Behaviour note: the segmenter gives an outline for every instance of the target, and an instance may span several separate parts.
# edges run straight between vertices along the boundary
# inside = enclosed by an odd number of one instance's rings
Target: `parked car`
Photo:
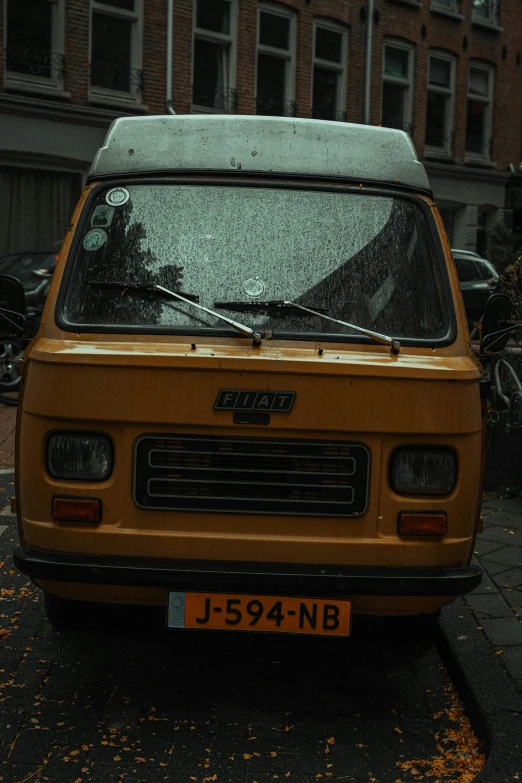
[[[499,275],[494,266],[491,262],[472,251],[452,249],[467,316],[470,330],[474,323],[480,320],[487,300],[498,288]]]
[[[19,279],[23,286],[25,294],[26,302],[27,336],[32,338],[37,332],[52,276],[59,254],[55,251],[46,251],[42,252],[29,252],[10,254],[0,258],[0,274],[11,275]],[[24,355],[21,340],[12,339],[8,342],[0,342],[0,392],[17,392],[20,381],[18,370],[18,361]]]

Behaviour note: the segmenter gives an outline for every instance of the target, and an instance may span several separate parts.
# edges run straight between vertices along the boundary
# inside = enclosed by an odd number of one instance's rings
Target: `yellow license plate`
[[[184,592],[170,592],[169,596],[167,624],[169,628],[178,628],[255,631],[336,636],[348,636],[350,632],[351,604],[349,600],[305,598],[301,597]]]

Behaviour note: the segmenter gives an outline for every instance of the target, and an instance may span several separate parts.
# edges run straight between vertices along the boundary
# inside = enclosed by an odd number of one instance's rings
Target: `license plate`
[[[178,628],[255,631],[336,636],[348,636],[350,632],[351,604],[349,600],[341,600],[278,596],[183,592],[169,592],[167,624],[169,628]]]

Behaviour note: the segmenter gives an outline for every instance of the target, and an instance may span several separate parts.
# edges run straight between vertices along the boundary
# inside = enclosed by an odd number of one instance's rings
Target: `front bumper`
[[[367,566],[362,567],[325,565],[195,560],[180,560],[139,557],[119,557],[55,552],[19,547],[14,551],[14,564],[25,574],[37,580],[87,584],[166,588],[173,590],[336,597],[348,597],[352,595],[383,596],[454,596],[468,593],[480,584],[483,571],[477,566],[425,568],[413,567],[392,568]]]

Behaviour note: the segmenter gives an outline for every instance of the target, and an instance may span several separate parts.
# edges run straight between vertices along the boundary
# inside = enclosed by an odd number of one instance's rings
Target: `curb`
[[[443,660],[463,700],[473,728],[478,737],[486,741],[486,760],[482,771],[474,778],[474,783],[512,783],[519,774],[522,781],[522,698],[481,632],[477,630],[476,623],[462,598],[458,597],[453,603],[442,610],[440,625],[441,633],[437,642]]]

